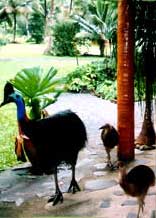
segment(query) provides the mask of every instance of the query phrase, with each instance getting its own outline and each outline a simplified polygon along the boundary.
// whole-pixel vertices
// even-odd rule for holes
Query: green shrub
[[[0,46],[4,46],[5,45],[9,42],[8,39],[4,38],[0,38]]]
[[[52,54],[58,56],[74,56],[77,54],[76,43],[75,35],[79,32],[79,25],[76,23],[72,21],[62,21],[57,23],[56,23],[54,27],[53,28],[53,39]]]
[[[105,61],[93,62],[85,66],[77,67],[73,72],[68,75],[67,85],[67,89],[72,92],[90,92],[94,93],[94,94],[106,99],[112,99],[116,98],[116,72],[115,65],[107,58],[103,60]]]
[[[38,44],[42,42],[44,38],[44,26],[45,28],[44,16],[42,14],[38,13],[34,12],[36,13],[33,13],[29,21],[29,29],[31,37],[32,38],[28,40],[31,41],[33,41]]]
[[[107,100],[109,100],[116,99],[117,97],[116,92],[117,94],[117,83],[116,81],[106,80],[104,82],[99,84],[96,89],[95,92],[97,95]]]

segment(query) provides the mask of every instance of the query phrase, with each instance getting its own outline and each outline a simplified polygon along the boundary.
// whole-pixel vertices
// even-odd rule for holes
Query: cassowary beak
[[[3,102],[0,104],[0,108],[1,107],[11,102],[11,100],[8,96],[8,98],[4,98]]]
[[[7,105],[7,103],[3,101],[0,105],[0,107],[4,106],[6,103]]]

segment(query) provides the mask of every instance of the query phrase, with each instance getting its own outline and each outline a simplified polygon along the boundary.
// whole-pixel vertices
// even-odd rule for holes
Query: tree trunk
[[[142,150],[152,149],[154,147],[151,145],[155,144],[155,133],[152,120],[151,119],[151,114],[149,110],[149,108],[146,103],[145,113],[144,116],[144,120],[143,122],[141,131],[139,135],[135,141],[136,147]]]
[[[73,1],[74,0],[70,0],[70,4],[69,13],[70,15],[72,11]]]
[[[47,0],[44,0],[44,13],[45,21],[46,23],[47,15]]]
[[[155,92],[156,71],[156,33],[155,29],[156,23],[155,19],[156,7],[156,3],[152,2],[151,3],[147,2],[143,2],[145,3],[141,4],[142,10],[141,23],[144,22],[144,30],[141,36],[140,35],[142,42],[142,58],[141,60],[143,64],[142,75],[143,78],[145,78],[145,109],[144,118],[142,126],[141,131],[135,142],[137,148],[141,149],[142,150],[147,149],[151,149],[155,148],[151,145],[155,144],[156,138],[154,127],[152,120],[152,115],[153,99],[155,95],[156,91]],[[142,29],[142,24],[139,28]]]
[[[117,108],[118,118],[117,123],[119,135],[118,158],[123,161],[129,161],[134,159],[134,16],[133,12],[134,8],[131,4],[131,0],[119,0],[118,5],[118,21],[117,44],[117,61],[118,59],[117,68]]]
[[[51,50],[52,44],[52,39],[51,30],[53,23],[54,6],[54,0],[51,0],[51,7],[49,16],[46,17],[46,28],[45,35],[47,42],[47,46],[44,52],[44,54],[49,54]]]
[[[135,141],[136,147],[142,150],[152,149],[154,144],[155,144],[156,137],[154,128],[153,123],[151,117],[152,119],[152,103],[151,93],[150,88],[151,90],[151,85],[149,81],[150,81],[148,77],[149,75],[148,73],[146,76],[146,80],[145,99],[145,109],[144,118],[141,131],[139,135]],[[147,71],[149,70],[147,69],[146,69]]]
[[[100,56],[103,57],[104,57],[104,52],[105,44],[105,40],[101,40],[103,39],[99,40],[99,44]]]
[[[17,42],[15,41],[16,37],[16,28],[17,22],[16,17],[16,13],[13,13],[13,43]]]

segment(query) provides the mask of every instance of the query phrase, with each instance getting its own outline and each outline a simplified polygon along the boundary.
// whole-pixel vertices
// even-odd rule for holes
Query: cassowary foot
[[[77,180],[72,180],[70,185],[68,189],[68,193],[73,193],[73,194],[79,191],[81,191],[79,186],[77,182],[75,181]]]
[[[48,199],[48,203],[53,202],[53,206],[55,206],[58,202],[63,203],[63,196],[61,192],[56,192],[55,195],[51,196],[49,200]]]

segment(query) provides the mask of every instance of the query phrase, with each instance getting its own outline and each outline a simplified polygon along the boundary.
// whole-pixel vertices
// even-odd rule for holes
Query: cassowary
[[[123,162],[119,161],[118,163],[119,167],[119,183],[120,185],[127,195],[129,195],[133,197],[137,197],[139,206],[137,216],[137,218],[139,218],[140,211],[141,209],[143,213],[143,211],[145,203],[144,200],[148,191],[149,187],[155,185],[155,175],[152,169],[149,167],[145,165],[140,165],[136,166],[129,171],[127,174],[126,169],[126,168]]]
[[[117,130],[111,125],[107,123],[103,126],[99,128],[102,129],[101,135],[101,139],[105,148],[107,155],[107,162],[108,166],[112,168],[113,166],[112,161],[111,163],[111,158],[110,153],[113,148],[117,145],[118,145],[119,141],[119,138]]]
[[[55,184],[56,188],[55,195],[48,200],[53,202],[53,206],[59,202],[63,202],[63,196],[59,187],[58,183],[57,172],[57,168],[61,163],[65,163],[70,165],[72,170],[72,176],[71,183],[69,187],[68,192],[75,192],[80,190],[75,178],[75,167],[77,160],[78,154],[81,149],[85,147],[85,144],[87,140],[87,135],[84,123],[82,121],[75,113],[69,110],[63,111],[56,114],[43,119],[37,120],[30,120],[26,114],[25,104],[23,98],[19,93],[15,91],[10,83],[7,83],[4,90],[6,91],[4,95],[4,100],[0,106],[13,102],[17,105],[17,118],[19,126],[22,132],[31,143],[28,145],[32,148],[28,149],[34,159],[34,166],[41,171],[46,174],[54,174]],[[8,96],[7,93],[7,87],[9,87]]]

